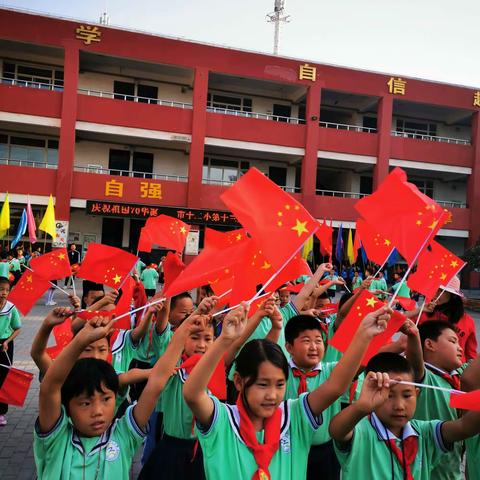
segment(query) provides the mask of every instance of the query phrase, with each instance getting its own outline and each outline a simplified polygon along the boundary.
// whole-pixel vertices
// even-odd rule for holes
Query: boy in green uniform
[[[21,276],[21,267],[20,263],[18,259],[14,257],[14,251],[10,251],[7,256],[10,267],[10,272],[13,274],[14,278],[12,285],[13,286],[18,282]]]
[[[146,268],[142,271],[140,278],[144,286],[146,294],[149,298],[155,295],[158,281],[159,277],[157,270],[151,265]]]
[[[107,318],[95,317],[87,322],[48,370],[40,387],[39,402],[39,416],[35,426],[34,441],[34,451],[38,477],[44,480],[65,478],[95,480],[106,479],[125,480],[129,479],[130,466],[136,450],[145,438],[148,419],[165,384],[172,373],[183,348],[186,336],[192,331],[202,327],[202,319],[193,316],[178,329],[162,359],[153,368],[147,384],[137,404],[129,407],[123,417],[115,419],[115,399],[118,388],[118,378],[112,367],[106,362],[96,359],[76,360],[86,346],[108,335],[115,321]]]
[[[326,363],[322,361],[325,349],[323,338],[323,332],[317,319],[307,315],[300,315],[290,320],[285,329],[286,348],[290,356],[289,363],[290,373],[287,380],[285,398],[298,398],[302,394],[314,390],[328,379],[338,362]],[[321,426],[316,431],[313,438],[313,443],[308,457],[307,480],[318,478],[318,472],[322,471],[322,479],[329,480],[340,479],[340,466],[336,458],[328,428],[331,418],[341,410],[341,400],[338,399],[322,412],[323,421]]]
[[[7,255],[6,252],[1,252],[0,257],[0,277],[3,277],[9,279],[10,267],[10,265],[7,259]]]
[[[7,278],[0,277],[0,365],[10,366],[13,362],[14,347],[13,340],[17,337],[20,332],[21,326],[20,316],[18,311],[14,304],[8,301],[7,298],[10,291],[10,283]],[[0,402],[0,426],[5,426],[7,423],[6,414],[8,411],[8,405]],[[8,373],[8,368],[4,367],[0,367],[0,388]]]
[[[394,293],[398,290],[397,296],[406,298],[410,298],[410,289],[408,286],[406,281],[402,283],[401,282],[401,275],[398,273],[394,273],[394,278],[395,284],[389,289]]]
[[[358,479],[360,474],[363,478],[423,480],[436,479],[431,472],[445,454],[451,452],[454,443],[472,436],[480,431],[480,412],[468,412],[460,419],[451,421],[433,420],[426,421],[412,420],[417,403],[418,389],[409,384],[397,383],[414,381],[414,373],[412,367],[405,358],[395,353],[386,352],[378,354],[372,358],[366,368],[366,373],[359,399],[336,415],[330,423],[330,433],[334,440],[335,451],[342,467],[342,480]]]

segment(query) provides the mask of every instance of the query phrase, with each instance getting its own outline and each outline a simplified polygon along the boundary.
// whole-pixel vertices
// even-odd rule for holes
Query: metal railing
[[[368,195],[366,194],[355,192],[347,192],[341,191],[327,190],[323,190],[317,189],[315,194],[322,196],[328,196],[344,198],[359,199],[364,197]]]
[[[203,178],[202,181],[203,184],[220,186],[225,187],[229,187],[231,186],[236,182],[234,181],[216,180],[205,178]],[[298,193],[302,192],[300,187],[288,186],[283,186],[279,185],[281,189],[289,193]]]
[[[321,121],[319,123],[320,127],[337,129],[338,130],[345,130],[358,132],[373,133],[377,132],[376,128],[367,127],[355,125],[337,123]]]
[[[188,182],[188,176],[173,175],[152,173],[145,172],[131,171],[122,170],[116,169],[111,169],[90,165],[92,166],[74,166],[74,171],[78,172],[89,173],[112,175],[123,177],[128,177],[148,179],[159,180],[171,181],[178,182]]]
[[[94,96],[102,98],[117,99],[125,101],[131,101],[139,103],[155,104],[157,105],[188,109],[192,109],[192,104],[190,103],[167,100],[140,96],[136,95],[130,95],[111,92],[107,92],[98,90],[79,88],[77,93],[84,94],[90,96]]]
[[[253,118],[257,119],[274,121],[287,123],[294,124],[304,123],[306,121],[299,118],[268,114],[256,112],[250,112],[228,108],[211,106],[207,106],[207,112],[216,113],[246,118]]]
[[[53,83],[45,83],[36,81],[32,81],[13,79],[2,77],[0,79],[0,83],[5,84],[16,86],[31,88],[37,89],[57,91],[62,92],[63,90],[63,86],[54,85]]]
[[[416,131],[400,131],[392,130],[391,133],[392,136],[407,138],[417,139],[438,142],[453,144],[466,145],[471,145],[471,142],[469,140],[447,137],[430,135],[426,134]]]
[[[465,202],[455,201],[439,200],[435,199],[435,200],[440,206],[452,208],[467,208],[467,204]]]
[[[20,166],[27,167],[41,168],[56,169],[58,168],[58,164],[49,163],[45,162],[34,161],[30,161],[18,159],[6,157],[0,157],[0,165]]]

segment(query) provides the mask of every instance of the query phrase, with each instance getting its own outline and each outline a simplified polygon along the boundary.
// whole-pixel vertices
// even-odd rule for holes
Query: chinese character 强
[[[315,81],[316,79],[316,67],[312,66],[307,63],[303,65],[300,65],[299,70],[299,79],[302,80],[306,80]]]
[[[85,45],[89,45],[93,42],[100,42],[100,38],[102,34],[100,30],[96,26],[84,25],[80,25],[80,27],[76,28],[76,38],[83,41]]]
[[[112,181],[107,181],[105,185],[105,195],[108,196],[116,196],[122,198],[123,196],[123,187],[124,187],[123,183],[119,182],[115,180],[110,180]]]
[[[394,94],[396,94],[405,95],[406,91],[406,83],[408,83],[400,78],[397,78],[391,77],[387,84],[389,88],[389,93]]]
[[[145,182],[141,182],[140,185],[141,198],[162,199],[161,184]]]

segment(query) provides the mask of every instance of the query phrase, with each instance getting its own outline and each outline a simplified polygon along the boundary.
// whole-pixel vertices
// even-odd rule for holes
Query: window
[[[64,75],[63,70],[59,67],[41,66],[30,64],[26,64],[10,62],[3,62],[3,81],[9,84],[8,79],[13,83],[23,86],[52,90],[62,91],[64,83]]]
[[[364,116],[363,119],[363,127],[374,129],[377,129],[377,119],[376,117]]]
[[[129,150],[121,150],[111,149],[109,153],[109,167],[111,175],[129,176],[133,170],[133,177],[146,178],[153,178],[153,164],[154,156],[152,153],[140,152],[132,152]]]
[[[37,167],[53,167],[58,165],[58,140],[54,140],[37,137],[31,137],[15,135],[0,134],[0,164],[19,165]]]
[[[373,177],[369,176],[361,176],[360,179],[360,193],[365,194],[371,194],[373,190]]]
[[[134,177],[147,178],[152,178],[153,166],[154,155],[151,153],[137,152],[133,152],[133,172],[137,172],[139,173],[134,173]]]
[[[207,98],[207,107],[224,109],[247,112],[252,112],[252,99],[221,94],[212,93],[208,93]]]
[[[117,99],[129,101],[137,101],[141,103],[157,103],[158,93],[158,88],[154,86],[133,83],[120,81],[114,81],[114,98]]]
[[[433,198],[434,192],[434,182],[429,180],[411,180],[411,184],[412,183],[417,186],[418,189],[424,194],[430,197],[431,198]]]
[[[109,153],[109,167],[111,175],[116,175],[127,176],[129,175],[130,157],[131,153],[127,150],[119,150],[111,149]]]
[[[425,135],[432,136],[437,136],[437,128],[436,124],[426,122],[416,121],[412,121],[401,119],[397,119],[397,132],[404,133],[406,137],[415,138],[420,138]]]
[[[230,160],[214,158],[205,158],[203,169],[203,176],[202,180],[206,183],[221,185],[228,185],[235,182],[244,173],[249,170],[249,162],[237,160]]]

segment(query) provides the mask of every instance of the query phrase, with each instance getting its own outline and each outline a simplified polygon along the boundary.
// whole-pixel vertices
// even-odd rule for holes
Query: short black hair
[[[77,361],[68,375],[61,389],[61,395],[62,403],[68,411],[69,402],[74,398],[86,393],[89,397],[96,392],[105,393],[104,387],[112,391],[117,395],[119,388],[119,383],[118,376],[111,364],[103,360],[92,358],[82,358]]]
[[[173,309],[176,305],[179,300],[186,298],[192,299],[192,298],[189,292],[183,292],[179,294],[172,297],[171,298],[171,307],[169,308]]]
[[[293,345],[295,339],[300,336],[300,334],[306,330],[317,330],[322,333],[321,325],[318,319],[310,315],[299,314],[295,316],[290,319],[285,328],[285,341],[291,345]]]
[[[419,330],[422,347],[423,348],[426,340],[430,339],[437,342],[439,336],[441,335],[444,330],[449,329],[453,330],[455,333],[455,326],[447,321],[437,320],[430,320],[426,321],[419,326]]]
[[[399,374],[406,373],[414,377],[414,372],[412,367],[406,358],[399,354],[390,352],[382,352],[372,357],[369,361],[365,369],[365,375],[371,371],[374,372],[395,373]]]
[[[0,277],[0,285],[8,285],[10,287],[11,284],[10,283],[9,279],[5,277],[1,276]]]

